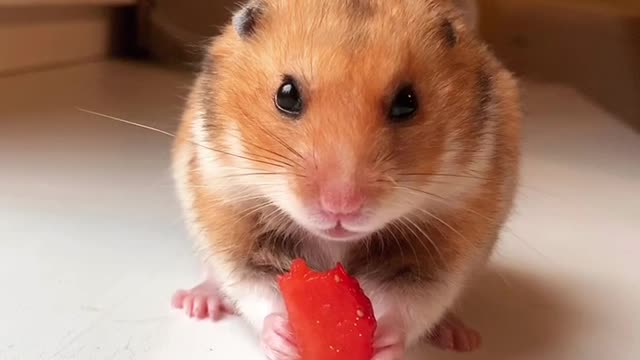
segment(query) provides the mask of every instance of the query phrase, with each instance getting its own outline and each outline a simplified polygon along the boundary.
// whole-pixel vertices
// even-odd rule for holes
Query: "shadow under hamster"
[[[534,274],[527,273],[501,266],[490,265],[486,270],[475,277],[456,308],[456,312],[469,326],[479,330],[483,337],[481,350],[467,354],[458,354],[439,351],[428,345],[413,349],[407,360],[430,359],[444,360],[453,359],[484,360],[543,359],[546,354],[560,352],[571,347],[571,337],[582,324],[580,313],[570,301],[570,296],[555,285],[546,284]]]

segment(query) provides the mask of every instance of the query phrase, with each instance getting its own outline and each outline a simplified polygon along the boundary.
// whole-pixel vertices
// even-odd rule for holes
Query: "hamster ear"
[[[254,34],[264,12],[264,6],[261,1],[254,0],[249,2],[234,14],[232,22],[236,31],[241,38],[249,38]]]
[[[463,15],[466,24],[469,29],[473,31],[476,31],[479,13],[478,15],[478,7],[477,0],[453,0],[453,3],[459,8]]]

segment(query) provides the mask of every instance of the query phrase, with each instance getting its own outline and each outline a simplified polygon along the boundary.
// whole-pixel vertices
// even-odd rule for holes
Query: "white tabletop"
[[[82,107],[173,131],[190,76],[141,64],[104,62],[0,79],[0,360],[71,359],[87,360],[262,359],[253,336],[237,318],[217,324],[191,321],[168,306],[173,289],[190,285],[198,280],[200,270],[181,221],[169,171],[170,138],[79,112],[74,107]],[[523,183],[517,209],[487,274],[480,274],[458,308],[462,316],[484,334],[484,348],[475,354],[460,356],[428,350],[431,359],[507,360],[524,359],[566,360],[639,359],[640,348],[640,135],[572,90],[558,86],[527,84]],[[411,359],[423,359],[425,354],[416,354]]]

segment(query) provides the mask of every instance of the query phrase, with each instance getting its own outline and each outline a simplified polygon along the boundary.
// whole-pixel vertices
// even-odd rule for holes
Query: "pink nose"
[[[323,210],[328,213],[335,216],[356,215],[361,211],[365,201],[365,196],[359,190],[352,186],[347,186],[341,185],[339,186],[328,186],[322,189],[320,195],[320,204]]]

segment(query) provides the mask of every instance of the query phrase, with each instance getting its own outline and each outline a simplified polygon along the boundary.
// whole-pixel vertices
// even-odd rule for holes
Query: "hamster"
[[[407,348],[421,341],[461,352],[478,347],[480,336],[449,312],[471,275],[487,262],[510,211],[518,181],[521,112],[517,82],[467,26],[462,12],[449,0],[253,0],[242,6],[206,50],[202,68],[194,82],[175,142],[173,166],[176,186],[186,222],[204,264],[205,278],[199,286],[175,293],[172,304],[192,317],[218,320],[225,314],[238,314],[254,327],[267,357],[272,360],[298,359],[295,342],[289,330],[285,308],[276,284],[277,277],[287,271],[293,258],[302,258],[320,272],[342,263],[360,282],[372,302],[378,322],[374,360],[402,359]]]

